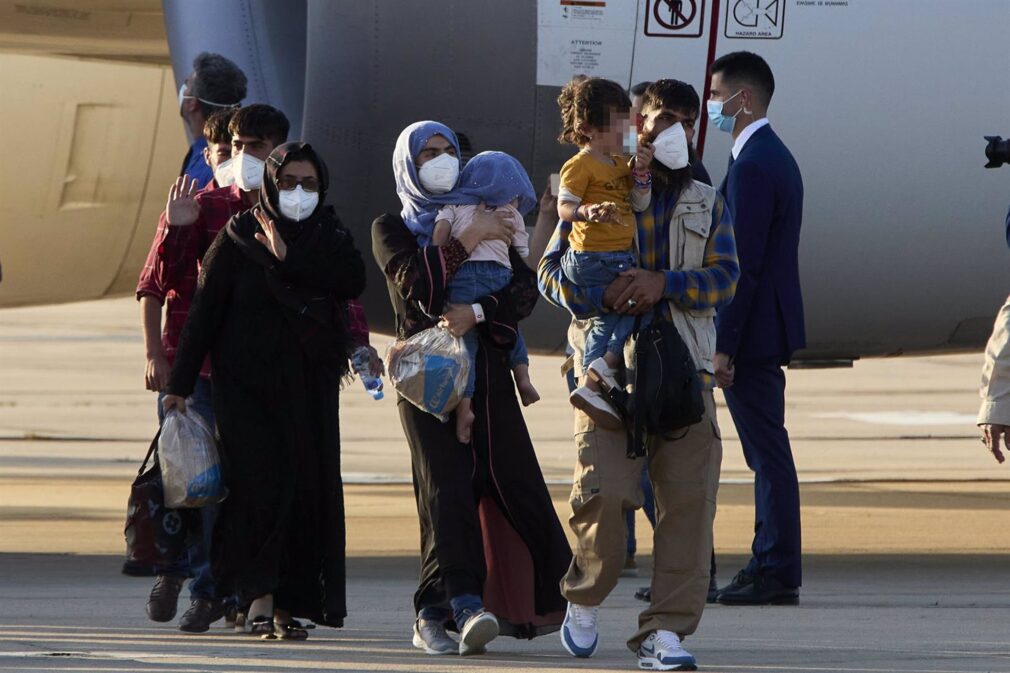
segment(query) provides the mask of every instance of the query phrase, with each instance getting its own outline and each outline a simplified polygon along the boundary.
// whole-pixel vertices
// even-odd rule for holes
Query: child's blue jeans
[[[492,261],[474,261],[463,263],[453,276],[448,285],[448,301],[453,304],[473,304],[481,297],[501,290],[512,281],[512,269]],[[478,347],[478,337],[476,329],[471,329],[461,338],[471,364],[464,397],[472,398],[474,390],[476,371],[475,359]],[[517,333],[516,343],[510,357],[510,367],[529,363],[528,352],[521,333]]]
[[[635,267],[635,258],[630,251],[604,252],[581,252],[569,248],[562,257],[562,268],[569,281],[581,287],[606,287],[622,272]],[[582,359],[584,376],[588,365],[608,352],[622,356],[624,345],[634,328],[636,316],[612,312],[606,312],[592,318],[590,328],[586,335],[585,349]],[[644,328],[650,321],[651,316],[643,314],[641,324]]]

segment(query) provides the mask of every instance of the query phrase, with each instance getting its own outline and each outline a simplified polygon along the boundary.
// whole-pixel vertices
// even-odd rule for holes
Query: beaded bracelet
[[[651,173],[647,173],[644,181],[640,180],[638,176],[633,174],[634,182],[636,187],[644,188],[652,186],[652,177]]]

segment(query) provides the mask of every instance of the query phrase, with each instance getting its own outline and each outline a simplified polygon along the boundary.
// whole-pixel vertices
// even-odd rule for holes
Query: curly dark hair
[[[238,65],[220,54],[202,52],[193,61],[193,77],[190,88],[189,94],[197,98],[204,115],[208,116],[215,111],[223,107],[237,107],[247,95],[247,77]]]
[[[209,144],[226,143],[230,143],[231,139],[231,133],[229,130],[229,123],[237,110],[229,108],[219,110],[206,119],[203,130],[204,137]]]
[[[618,83],[602,78],[593,77],[580,80],[574,80],[563,88],[558,99],[562,123],[562,131],[558,138],[558,142],[584,146],[591,138],[579,130],[582,126],[601,128],[609,127],[612,108],[622,113],[630,111],[631,101],[624,89]]]

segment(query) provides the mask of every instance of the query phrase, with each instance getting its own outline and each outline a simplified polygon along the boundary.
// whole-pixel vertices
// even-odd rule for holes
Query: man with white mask
[[[200,261],[221,228],[234,216],[257,204],[265,159],[276,146],[285,143],[290,125],[283,113],[267,105],[257,105],[211,115],[206,125],[205,154],[200,155],[217,177],[202,191],[196,179],[182,175],[171,188],[165,211],[137,289],[142,306],[147,361],[145,380],[147,389],[158,392],[159,421],[163,420],[161,402],[189,308],[196,292]],[[157,577],[147,603],[147,614],[153,621],[164,622],[174,619],[179,594],[185,577],[192,573],[191,605],[180,621],[180,630],[201,633],[224,614],[225,603],[217,593],[209,565],[209,546],[218,506],[212,505],[200,509],[200,523],[189,536],[187,558],[168,568],[153,569]],[[191,399],[193,408],[213,426],[214,421],[209,361],[205,361]],[[161,316],[163,302],[166,306],[165,330],[162,335]],[[232,169],[222,168],[226,153]]]
[[[705,414],[701,421],[673,439],[657,436],[648,441],[649,476],[655,495],[658,516],[654,533],[654,570],[650,604],[639,616],[638,629],[626,644],[637,655],[638,667],[653,670],[695,670],[696,660],[683,646],[681,640],[695,631],[705,607],[709,585],[712,533],[722,451],[713,395],[714,377],[715,309],[732,301],[739,273],[731,219],[722,197],[711,187],[693,179],[690,142],[700,102],[692,87],[677,80],[658,80],[647,89],[643,102],[643,136],[653,144],[654,156],[651,167],[653,196],[649,209],[636,214],[638,266],[623,273],[598,297],[573,284],[565,275],[561,263],[572,225],[561,221],[539,266],[539,286],[545,298],[579,316],[611,310],[634,315],[657,313],[655,318],[690,327],[680,330],[704,385]],[[592,657],[599,645],[598,608],[616,584],[625,560],[625,510],[643,504],[639,480],[644,458],[626,458],[626,429],[605,430],[577,411],[574,432],[578,453],[570,524],[578,539],[572,563],[561,587],[570,605],[561,636],[565,649],[576,657]],[[568,338],[578,360],[584,348],[586,320],[573,320]]]
[[[178,98],[179,112],[193,141],[183,162],[180,175],[195,179],[201,188],[209,184],[214,176],[212,171],[204,161],[207,144],[203,134],[204,125],[213,113],[223,110],[233,110],[239,107],[247,92],[247,79],[244,73],[234,62],[219,54],[203,52],[194,59],[193,70],[180,85]]]

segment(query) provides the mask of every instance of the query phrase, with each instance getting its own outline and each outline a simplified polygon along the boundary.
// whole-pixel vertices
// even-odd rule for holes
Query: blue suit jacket
[[[717,351],[733,356],[737,361],[788,361],[793,352],[805,346],[804,317],[799,275],[798,252],[803,202],[803,186],[799,167],[789,151],[769,125],[752,134],[736,160],[732,162],[720,189],[732,214],[741,273],[734,300],[718,312]]]

